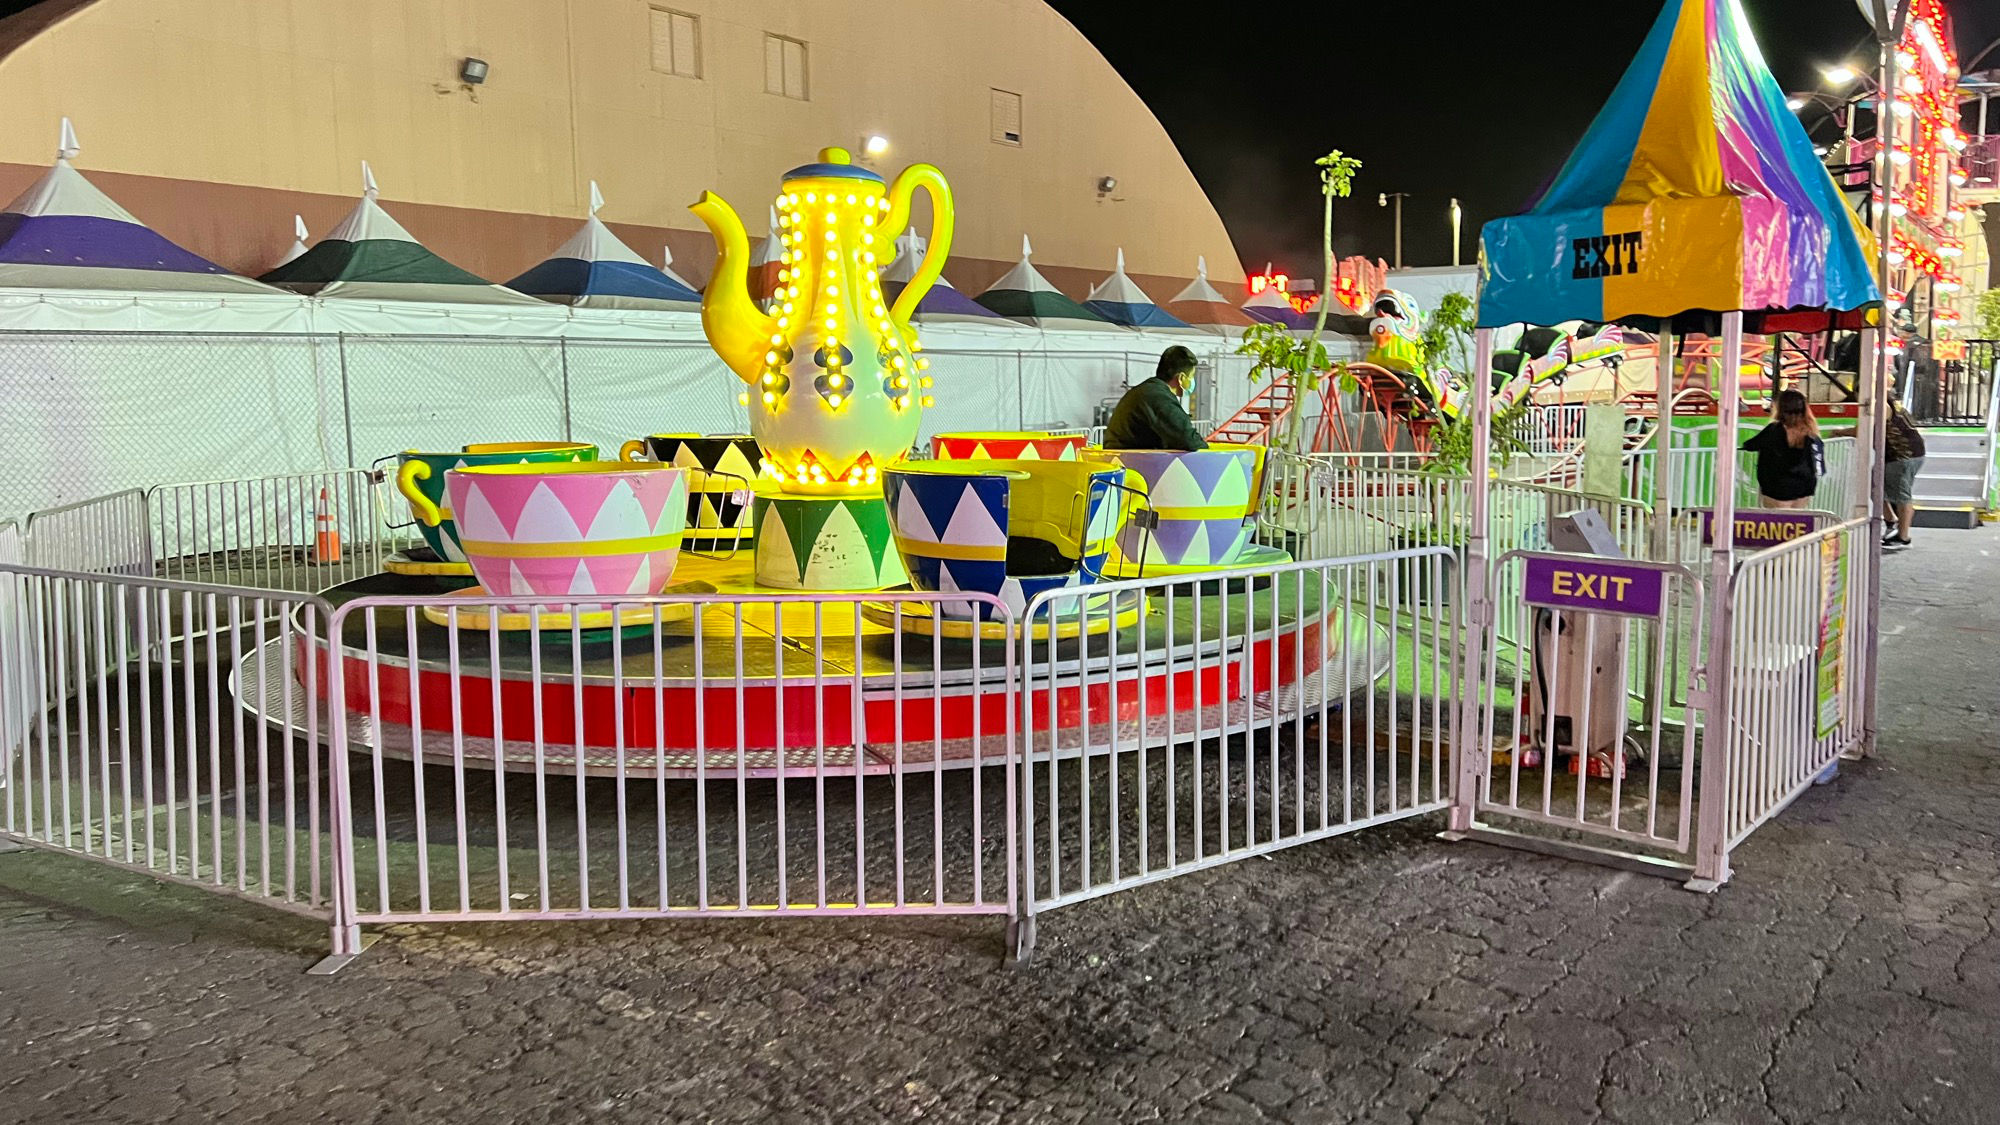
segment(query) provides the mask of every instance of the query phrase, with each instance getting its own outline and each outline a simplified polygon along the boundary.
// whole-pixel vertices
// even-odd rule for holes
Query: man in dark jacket
[[[1197,364],[1195,355],[1186,347],[1177,345],[1167,348],[1159,360],[1155,376],[1129,389],[1121,398],[1106,428],[1103,444],[1105,449],[1194,451],[1207,447],[1180,401],[1194,375]]]

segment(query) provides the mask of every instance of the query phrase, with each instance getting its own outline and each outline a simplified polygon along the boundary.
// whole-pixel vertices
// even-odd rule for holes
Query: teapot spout
[[[723,199],[706,190],[690,210],[706,224],[717,244],[718,257],[701,301],[704,332],[718,355],[747,383],[754,383],[762,370],[762,361],[776,327],[776,319],[762,312],[751,298],[748,286],[749,249],[747,236],[739,216]]]

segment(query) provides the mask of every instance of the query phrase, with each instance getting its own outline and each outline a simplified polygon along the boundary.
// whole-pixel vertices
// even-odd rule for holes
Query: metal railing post
[[[328,753],[327,777],[330,811],[332,885],[329,904],[331,908],[331,947],[329,955],[307,970],[312,975],[330,975],[345,967],[363,952],[366,944],[356,919],[358,915],[350,780],[347,769],[349,728],[345,708],[345,678],[339,665],[345,612],[326,609],[319,615],[326,633],[307,649],[314,659],[323,659],[325,670],[321,680],[328,697],[325,706]],[[308,700],[308,706],[320,706],[317,700]]]
[[[1476,392],[1473,396],[1473,446],[1468,487],[1470,506],[1464,581],[1465,591],[1463,668],[1453,744],[1455,756],[1449,828],[1458,833],[1473,826],[1484,748],[1479,745],[1482,709],[1489,686],[1483,682],[1483,662],[1494,616],[1488,590],[1490,574],[1489,517],[1491,446],[1491,395]],[[1473,371],[1490,371],[1494,347],[1491,328],[1480,328],[1475,333]]]
[[[1743,345],[1743,313],[1735,310],[1722,315],[1722,385],[1716,399],[1718,406],[1712,511],[1712,535],[1707,623],[1704,736],[1700,754],[1700,780],[1694,875],[1689,887],[1712,891],[1729,878],[1726,806],[1733,767],[1733,718],[1730,705],[1733,546],[1736,509],[1737,434],[1741,394],[1734,374],[1740,370]]]

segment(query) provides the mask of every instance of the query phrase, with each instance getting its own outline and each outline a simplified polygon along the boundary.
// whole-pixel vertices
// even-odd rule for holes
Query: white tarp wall
[[[494,309],[264,297],[209,299],[8,292],[0,294],[0,517],[16,516],[126,489],[165,483],[243,479],[366,465],[408,448],[451,449],[470,441],[566,439],[596,441],[610,457],[625,440],[658,431],[740,432],[748,426],[739,382],[708,349],[693,313],[595,313],[556,306]],[[1215,417],[1227,417],[1255,392],[1228,337],[1115,330],[1100,332],[940,325],[921,329],[937,404],[925,413],[920,438],[948,430],[1011,429],[1057,423],[1088,425],[1098,404],[1152,374],[1160,351],[1178,342],[1194,349],[1210,373]]]
[[[1476,301],[1478,289],[1478,266],[1459,266],[1417,267],[1390,270],[1387,275],[1387,286],[1410,295],[1426,316],[1435,311],[1446,294],[1456,292]]]

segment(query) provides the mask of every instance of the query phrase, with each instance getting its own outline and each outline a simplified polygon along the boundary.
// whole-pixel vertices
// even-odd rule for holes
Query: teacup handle
[[[646,444],[643,439],[633,439],[624,443],[621,448],[619,457],[620,461],[634,462],[647,460],[646,455],[647,451]]]
[[[413,512],[426,526],[435,527],[442,521],[441,509],[417,488],[417,481],[430,479],[431,471],[429,465],[420,460],[412,460],[405,463],[397,472],[397,488],[410,504]]]
[[[953,237],[954,213],[951,189],[939,169],[932,164],[920,163],[906,167],[893,183],[888,194],[891,210],[877,237],[891,247],[909,222],[914,192],[919,186],[925,188],[931,197],[933,223],[925,254],[916,271],[897,298],[889,312],[893,323],[906,332],[917,304],[939,279]]]

